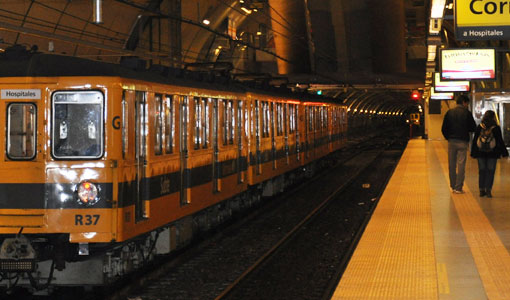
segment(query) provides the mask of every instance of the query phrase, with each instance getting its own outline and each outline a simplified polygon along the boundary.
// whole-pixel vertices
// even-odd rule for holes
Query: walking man
[[[453,193],[460,194],[464,193],[462,189],[465,177],[465,169],[467,154],[470,138],[470,132],[474,132],[476,128],[476,124],[471,113],[468,109],[470,99],[465,95],[459,95],[456,100],[457,106],[448,110],[444,117],[442,125],[442,133],[446,140],[448,140],[448,159],[450,186],[452,189]]]

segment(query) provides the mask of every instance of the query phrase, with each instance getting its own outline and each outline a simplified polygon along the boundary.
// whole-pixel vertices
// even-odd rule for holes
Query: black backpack
[[[477,148],[478,146],[480,152],[490,152],[495,148],[496,144],[496,143],[492,130],[495,127],[493,126],[487,129],[486,129],[482,127],[481,130],[480,134],[477,140]]]

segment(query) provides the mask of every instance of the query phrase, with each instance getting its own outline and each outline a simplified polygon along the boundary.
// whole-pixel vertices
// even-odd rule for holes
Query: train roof
[[[28,50],[22,46],[13,46],[0,53],[0,77],[50,77],[73,76],[109,76],[148,81],[163,84],[167,84],[238,93],[250,93],[276,97],[285,97],[303,101],[334,102],[329,99],[312,94],[291,92],[288,88],[267,87],[263,88],[251,86],[235,81],[230,80],[225,77],[220,77],[209,74],[190,72],[180,69],[175,69],[162,66],[153,66],[152,70],[147,70],[143,67],[136,67],[136,59],[131,61],[135,63],[130,68],[122,65],[97,61],[76,57],[53,54],[46,54]]]
[[[23,48],[9,51],[9,47],[4,53],[0,53],[0,77],[50,77],[73,76],[107,76],[118,77],[148,81],[158,83],[176,85],[235,92],[243,92],[243,90],[236,86],[231,84],[227,84],[226,80],[212,82],[194,80],[193,76],[179,76],[176,70],[161,66],[157,66],[152,70],[147,70],[138,66],[127,67],[120,64],[116,64],[97,61],[76,57],[27,51]]]

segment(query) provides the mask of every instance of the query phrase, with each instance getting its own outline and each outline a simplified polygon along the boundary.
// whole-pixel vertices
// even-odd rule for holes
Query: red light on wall
[[[413,91],[411,95],[412,100],[417,100],[421,99],[421,95],[419,91]]]

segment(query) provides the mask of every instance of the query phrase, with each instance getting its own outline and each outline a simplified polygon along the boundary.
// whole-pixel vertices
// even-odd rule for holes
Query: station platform
[[[477,160],[468,156],[463,194],[453,194],[449,188],[447,154],[447,141],[411,139],[376,208],[331,299],[337,300],[354,299],[450,299],[474,300],[489,299],[510,299],[510,160],[504,157],[498,161],[492,193],[494,198],[479,197]]]

